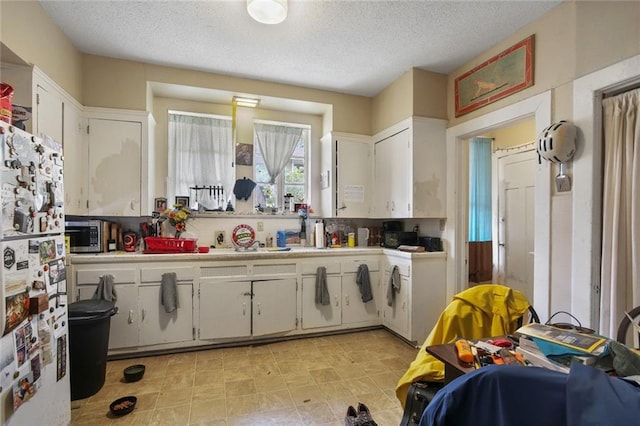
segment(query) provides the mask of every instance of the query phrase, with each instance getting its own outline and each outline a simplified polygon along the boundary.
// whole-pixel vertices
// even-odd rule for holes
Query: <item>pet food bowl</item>
[[[137,397],[133,396],[127,396],[117,399],[110,404],[110,411],[113,415],[117,416],[121,416],[129,413],[134,410],[137,402]]]
[[[138,364],[140,365],[133,365],[128,367],[124,369],[124,375],[125,381],[130,382],[134,382],[139,381],[143,377],[145,370],[145,365]]]

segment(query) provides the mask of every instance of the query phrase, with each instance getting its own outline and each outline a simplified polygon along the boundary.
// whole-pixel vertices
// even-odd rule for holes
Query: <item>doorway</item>
[[[452,127],[447,130],[447,223],[442,236],[449,242],[447,268],[447,297],[449,298],[466,288],[468,280],[466,257],[467,246],[468,212],[466,207],[468,202],[468,139],[531,118],[535,123],[535,135],[551,123],[551,93],[548,91]],[[535,178],[535,216],[533,221],[534,231],[533,290],[532,303],[542,318],[549,316],[549,296],[550,268],[549,264],[550,242],[550,210],[551,170],[548,164],[536,165]]]

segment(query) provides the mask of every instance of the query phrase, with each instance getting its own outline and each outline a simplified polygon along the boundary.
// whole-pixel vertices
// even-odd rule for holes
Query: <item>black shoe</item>
[[[355,426],[359,424],[357,423],[356,423],[358,419],[358,414],[353,406],[349,406],[345,417],[345,426]]]
[[[362,403],[358,403],[358,421],[357,426],[377,426],[377,423],[373,419],[367,406]]]

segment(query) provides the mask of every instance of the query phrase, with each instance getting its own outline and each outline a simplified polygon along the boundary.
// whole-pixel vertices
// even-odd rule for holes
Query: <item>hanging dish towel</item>
[[[327,285],[326,271],[325,267],[321,266],[317,268],[316,278],[315,297],[315,303],[322,305],[330,305],[330,297]]]
[[[365,264],[361,264],[357,271],[356,282],[359,286],[362,298],[363,303],[373,300],[373,297],[371,289],[369,273],[368,266]]]
[[[400,274],[398,266],[394,265],[391,272],[387,292],[387,300],[388,306],[392,306],[395,298],[395,293],[400,291],[401,283]]]
[[[103,300],[115,302],[117,301],[117,294],[116,289],[114,283],[114,279],[113,275],[108,274],[100,277],[98,285],[91,299]]]
[[[177,278],[176,273],[175,272],[162,274],[161,285],[161,303],[164,307],[166,312],[170,313],[176,310],[178,306]]]

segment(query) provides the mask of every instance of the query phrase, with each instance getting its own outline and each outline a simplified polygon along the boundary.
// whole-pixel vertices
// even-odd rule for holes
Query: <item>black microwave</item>
[[[103,251],[102,243],[103,221],[99,220],[77,220],[73,221],[65,221],[65,236],[69,238],[70,253],[99,253]]]
[[[418,244],[418,233],[409,231],[387,231],[383,233],[383,237],[382,246],[386,248],[396,248],[402,245],[410,245],[414,246]]]

